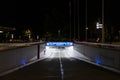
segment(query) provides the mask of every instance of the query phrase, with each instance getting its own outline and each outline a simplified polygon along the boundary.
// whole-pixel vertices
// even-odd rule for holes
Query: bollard
[[[40,59],[40,44],[38,44],[38,50],[37,59]]]

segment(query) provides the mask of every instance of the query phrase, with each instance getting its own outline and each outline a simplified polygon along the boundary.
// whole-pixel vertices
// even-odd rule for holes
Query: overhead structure
[[[4,32],[11,31],[17,30],[15,28],[5,27],[0,26],[0,32]]]

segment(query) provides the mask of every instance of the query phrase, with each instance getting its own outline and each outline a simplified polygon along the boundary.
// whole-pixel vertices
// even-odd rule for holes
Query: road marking
[[[59,56],[60,66],[61,76],[61,80],[64,80],[64,71],[61,59],[60,50],[59,52]]]

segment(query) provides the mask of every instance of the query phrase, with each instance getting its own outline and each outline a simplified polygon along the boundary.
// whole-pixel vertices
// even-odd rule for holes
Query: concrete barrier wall
[[[39,50],[40,52],[44,49],[45,45],[43,44],[33,44],[35,45],[30,45],[32,46],[18,48],[5,51],[1,51],[0,54],[0,73],[4,72],[11,69],[21,66],[33,61],[37,60],[38,52],[38,45],[40,45],[39,49],[41,50]]]
[[[94,46],[90,46],[82,44],[75,44],[75,48],[74,46],[75,50],[76,50],[83,54],[90,59],[90,61],[94,62],[94,63],[103,65],[109,67],[113,68],[118,69],[120,70],[120,50],[115,50],[103,48]]]

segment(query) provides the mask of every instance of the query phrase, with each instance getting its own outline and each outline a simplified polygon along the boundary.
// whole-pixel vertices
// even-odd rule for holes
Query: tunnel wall
[[[25,47],[22,47],[18,48],[5,51],[1,51],[0,54],[0,74],[1,76],[2,72],[9,71],[7,70],[13,69],[20,66],[23,66],[28,63],[33,61],[37,60],[38,52],[38,48],[39,50],[39,53],[44,49],[45,45],[43,44],[33,44],[33,45]],[[38,47],[38,45],[40,45],[39,49]]]
[[[89,60],[97,64],[98,64],[112,68],[119,69],[120,71],[120,50],[116,50],[107,48],[104,48],[100,46],[91,45],[83,44],[75,44],[74,49],[81,53],[82,54],[89,58]]]

